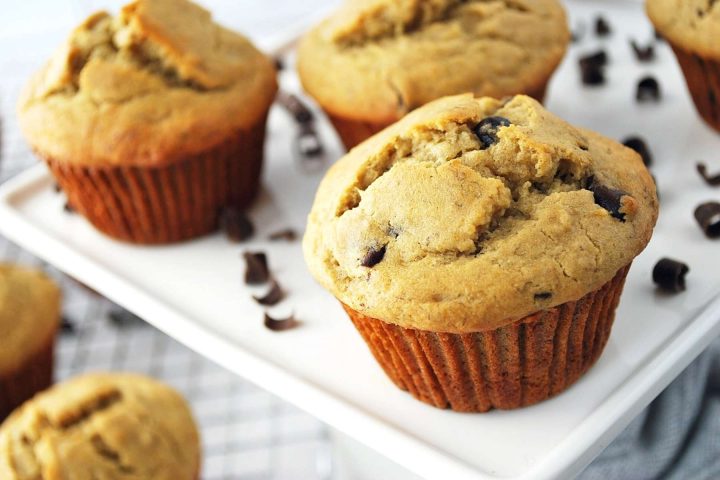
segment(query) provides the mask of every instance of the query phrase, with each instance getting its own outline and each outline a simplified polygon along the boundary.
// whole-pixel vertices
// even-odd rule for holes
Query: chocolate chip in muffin
[[[239,208],[227,206],[223,208],[219,215],[219,225],[229,239],[234,242],[242,242],[250,238],[254,233],[254,226],[245,213]]]
[[[290,228],[279,230],[270,234],[268,238],[273,241],[283,240],[288,241],[293,241],[297,239],[297,233],[294,229]]]
[[[481,142],[481,150],[484,150],[495,144],[498,140],[497,134],[500,128],[510,126],[511,122],[506,118],[498,116],[492,116],[484,119],[474,128],[474,132]]]
[[[253,296],[252,298],[257,302],[262,305],[271,306],[275,305],[281,301],[284,297],[285,293],[274,277],[271,281],[271,286],[269,291],[265,295],[261,297]]]
[[[245,277],[245,283],[251,285],[265,284],[269,280],[270,276],[268,265],[267,256],[264,252],[245,252],[242,254],[246,264]]]
[[[291,329],[298,326],[299,322],[295,318],[293,314],[288,317],[283,319],[276,319],[265,313],[264,316],[264,323],[265,327],[273,331],[283,331]]]
[[[702,230],[708,238],[716,238],[720,237],[720,203],[716,202],[707,202],[700,205],[695,209],[694,216]]]
[[[609,23],[602,15],[598,15],[595,19],[595,32],[598,37],[606,37],[612,33],[612,29]]]
[[[661,91],[659,83],[653,76],[646,76],[638,82],[636,94],[636,100],[639,102],[649,102],[651,101],[656,102],[660,100],[661,96]]]
[[[598,183],[595,179],[591,177],[588,182],[588,188],[593,194],[595,203],[606,210],[615,218],[623,222],[625,221],[625,213],[621,212],[622,206],[622,198],[629,195],[628,193],[623,191],[606,186]]]
[[[652,275],[653,280],[661,290],[674,293],[680,292],[686,289],[685,277],[689,271],[689,267],[684,263],[668,258],[663,258],[657,262],[653,270]]]
[[[643,163],[647,166],[651,166],[652,162],[652,156],[646,143],[641,137],[637,136],[632,136],[627,138],[622,142],[625,146],[634,150],[642,157]]]
[[[553,295],[552,294],[551,292],[539,292],[535,294],[534,295],[534,299],[537,301],[542,301],[551,299]]]
[[[707,184],[711,186],[720,186],[720,172],[713,175],[708,173],[707,166],[703,163],[697,163],[696,167],[698,172]]]
[[[361,261],[361,265],[364,267],[372,268],[383,260],[386,252],[386,245],[379,248],[375,247],[371,247]]]
[[[655,50],[653,44],[649,44],[645,46],[641,46],[636,40],[632,39],[630,42],[631,47],[634,53],[637,60],[641,62],[649,62],[655,60]]]

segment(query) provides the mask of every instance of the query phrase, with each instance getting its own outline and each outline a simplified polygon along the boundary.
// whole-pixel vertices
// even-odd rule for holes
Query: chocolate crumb
[[[62,316],[61,318],[61,322],[60,327],[61,334],[68,334],[72,335],[76,332],[76,328],[74,322],[73,322],[68,318],[66,316]]]
[[[498,139],[497,135],[500,128],[510,126],[511,122],[506,118],[498,116],[492,116],[486,118],[479,122],[477,126],[474,128],[474,132],[481,142],[481,150],[484,150],[497,143]]]
[[[297,123],[303,124],[314,121],[314,116],[312,112],[296,95],[281,91],[277,95],[277,100],[293,117]]]
[[[119,307],[114,309],[109,312],[108,316],[111,322],[117,327],[121,328],[125,328],[139,326],[143,326],[147,325],[146,322],[136,315],[127,310]]]
[[[606,37],[612,33],[612,29],[608,21],[602,16],[598,15],[595,20],[595,32],[598,37]]]
[[[365,267],[372,268],[383,260],[386,252],[386,245],[384,245],[378,249],[377,247],[370,248],[362,260],[361,265]]]
[[[537,301],[546,300],[550,299],[553,296],[551,292],[539,292],[534,295],[534,299]]]
[[[251,285],[265,284],[269,280],[270,276],[267,258],[267,255],[263,252],[245,252],[242,254],[246,264],[245,279],[245,283]]]
[[[636,40],[632,39],[630,42],[633,51],[637,60],[641,62],[649,62],[655,60],[655,50],[653,44],[649,44],[645,46],[640,46]]]
[[[708,173],[707,166],[703,163],[698,162],[696,166],[697,170],[700,175],[708,185],[713,186],[720,186],[720,171],[716,174],[712,175]]]
[[[262,305],[271,306],[275,305],[281,301],[284,297],[285,293],[282,289],[277,281],[273,278],[271,281],[271,287],[269,291],[265,295],[261,297],[253,296],[252,298],[257,302]]]
[[[270,234],[268,238],[273,241],[282,240],[289,241],[293,241],[297,239],[297,235],[296,231],[290,228],[277,231]]]
[[[657,262],[653,270],[652,275],[653,280],[661,290],[674,293],[680,292],[686,290],[685,276],[689,271],[689,267],[684,263],[668,258],[663,258]]]
[[[645,141],[641,137],[637,136],[632,136],[625,139],[623,143],[626,147],[630,148],[635,151],[640,155],[642,159],[644,164],[648,167],[652,165],[653,161],[652,155],[649,150]]]
[[[628,193],[623,191],[605,186],[596,182],[594,178],[590,178],[588,188],[593,194],[595,203],[606,210],[615,218],[625,223],[625,213],[621,212],[622,204],[622,198],[628,195]]]
[[[242,242],[250,238],[254,233],[254,227],[252,223],[245,213],[239,208],[227,206],[220,211],[219,218],[219,226],[225,233],[228,239],[234,242]]]
[[[300,324],[294,317],[294,315],[290,315],[289,317],[282,319],[276,319],[265,313],[264,316],[264,323],[265,327],[273,331],[283,331],[291,329],[296,327]]]
[[[660,100],[661,96],[661,90],[658,82],[653,76],[648,76],[643,78],[638,82],[636,94],[636,100],[639,102],[649,102],[651,101],[656,102]]]
[[[712,239],[720,237],[720,203],[716,202],[708,202],[700,205],[696,208],[694,214],[695,218],[707,237]]]

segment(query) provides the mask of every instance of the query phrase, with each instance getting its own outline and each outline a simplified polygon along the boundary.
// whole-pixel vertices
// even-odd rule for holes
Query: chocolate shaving
[[[62,334],[68,334],[72,335],[76,332],[76,328],[74,322],[73,322],[68,318],[64,316],[61,316],[60,330]]]
[[[637,60],[641,62],[649,62],[655,60],[655,50],[653,44],[649,44],[644,47],[640,46],[634,39],[630,41],[630,43],[633,51]]]
[[[293,241],[297,239],[297,235],[296,231],[290,228],[280,230],[270,234],[268,238],[271,240],[276,241],[278,240]]]
[[[283,331],[291,329],[297,327],[299,323],[292,314],[288,317],[283,319],[276,319],[265,313],[264,316],[264,323],[265,327],[273,331]]]
[[[716,174],[712,175],[708,173],[707,166],[703,163],[697,163],[696,167],[698,172],[707,184],[711,186],[720,186],[720,171]]]
[[[362,260],[361,265],[365,267],[371,268],[376,265],[382,261],[385,255],[386,251],[386,245],[384,245],[379,249],[375,247],[368,250],[368,251]]]
[[[228,239],[234,242],[242,242],[250,238],[254,233],[254,226],[250,220],[241,209],[228,206],[221,209],[218,221],[220,227],[225,233]]]
[[[636,100],[639,102],[649,102],[651,101],[656,102],[660,100],[661,96],[661,90],[658,82],[653,76],[648,76],[643,78],[638,82],[636,94]]]
[[[257,302],[262,305],[271,306],[275,305],[281,301],[284,297],[285,293],[282,289],[277,281],[273,278],[271,281],[271,287],[269,291],[265,295],[261,297],[253,296],[252,298]]]
[[[694,210],[694,216],[703,231],[707,237],[712,239],[720,237],[720,203],[716,202],[708,202],[700,205]]]
[[[653,280],[661,290],[674,293],[680,292],[686,290],[685,276],[689,271],[689,267],[684,263],[668,258],[663,258],[657,262],[653,270],[652,275]]]
[[[109,312],[108,316],[112,323],[116,326],[120,328],[126,328],[138,326],[143,326],[147,325],[146,322],[136,315],[125,309],[121,308],[117,308]]]
[[[598,37],[605,37],[611,34],[612,30],[610,25],[608,21],[602,16],[597,16],[595,20],[595,32]]]
[[[511,122],[506,118],[498,116],[493,116],[482,119],[474,129],[474,131],[481,143],[481,150],[484,150],[497,143],[498,139],[497,135],[500,128],[510,126]]]
[[[314,116],[312,112],[296,95],[281,91],[277,95],[277,100],[293,117],[297,123],[303,124],[314,121]]]
[[[637,152],[642,158],[643,162],[646,166],[651,166],[653,160],[652,155],[649,150],[645,141],[641,138],[637,136],[633,136],[625,139],[623,143],[626,147],[630,148]]]
[[[251,285],[265,284],[270,278],[267,257],[264,252],[245,252],[242,254],[246,264],[245,277],[245,283]]]
[[[598,183],[591,177],[588,188],[593,194],[595,203],[606,210],[615,218],[625,223],[625,213],[621,212],[622,204],[622,198],[628,195],[628,193],[617,189],[614,189]]]
[[[553,294],[550,292],[539,292],[534,295],[534,299],[537,300],[547,300],[551,298],[552,298]]]

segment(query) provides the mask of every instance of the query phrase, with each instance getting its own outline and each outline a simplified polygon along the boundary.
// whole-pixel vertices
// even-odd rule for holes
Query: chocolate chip
[[[604,73],[602,69],[598,67],[587,67],[582,69],[581,74],[581,80],[584,85],[591,86],[597,86],[605,84],[606,81]]]
[[[375,247],[368,250],[368,251],[362,260],[361,265],[365,267],[371,268],[376,265],[382,261],[385,255],[386,251],[386,245],[381,246],[383,247],[377,248]]]
[[[634,39],[630,41],[630,43],[633,51],[637,60],[641,62],[649,62],[655,59],[655,50],[653,44],[649,44],[645,46],[640,46]]]
[[[289,241],[293,241],[297,239],[297,235],[296,231],[290,228],[277,231],[270,234],[268,238],[273,241],[282,240]]]
[[[245,252],[242,254],[246,264],[245,277],[245,283],[252,285],[264,284],[269,280],[270,276],[267,258],[267,255],[263,252]]]
[[[623,223],[625,220],[625,213],[621,212],[622,204],[622,197],[627,196],[629,193],[616,189],[614,189],[598,183],[592,177],[589,181],[588,189],[593,193],[595,203],[609,212],[613,217],[622,221]]]
[[[639,102],[659,101],[661,97],[660,87],[658,82],[653,76],[648,76],[643,78],[638,82],[636,94],[636,100]]]
[[[661,290],[676,293],[686,289],[685,276],[689,271],[689,267],[684,263],[668,258],[663,258],[657,262],[653,270],[652,275],[653,280]]]
[[[280,91],[277,95],[277,101],[292,115],[296,122],[302,124],[310,122],[314,120],[314,116],[312,112],[300,99],[300,98],[293,94]]]
[[[136,315],[125,309],[121,308],[117,308],[110,311],[108,315],[111,322],[116,326],[120,328],[126,328],[139,326],[143,326],[147,325],[146,322]]]
[[[580,57],[578,61],[581,73],[581,78],[584,85],[593,86],[601,85],[605,83],[604,67],[608,64],[609,58],[605,50],[599,50],[597,52]]]
[[[703,231],[708,238],[716,238],[720,237],[720,203],[716,202],[708,202],[700,205],[695,209],[694,216]]]
[[[64,316],[61,319],[60,330],[62,334],[68,334],[72,335],[76,332],[76,328],[74,322],[73,322],[68,318]]]
[[[609,23],[604,17],[599,15],[595,20],[595,32],[598,37],[606,37],[612,33],[611,27]]]
[[[623,143],[626,147],[630,148],[638,153],[642,157],[643,162],[646,166],[650,166],[652,163],[652,155],[649,150],[645,141],[640,137],[636,136],[632,136],[625,139]]]
[[[534,295],[534,299],[537,301],[547,300],[551,298],[552,298],[553,294],[550,292],[539,292]]]
[[[606,66],[609,62],[609,56],[605,50],[599,50],[594,53],[588,54],[580,57],[578,61],[581,67],[584,66],[597,66],[602,67]]]
[[[257,302],[262,305],[271,306],[276,304],[280,302],[284,297],[285,293],[282,289],[277,281],[273,278],[271,281],[271,287],[269,291],[265,295],[261,297],[253,296],[252,298]]]
[[[492,116],[484,119],[474,128],[474,132],[481,142],[481,150],[487,149],[498,141],[497,135],[500,128],[510,126],[511,122],[506,118],[498,116]]]
[[[697,163],[696,167],[698,172],[707,184],[711,186],[720,186],[720,172],[716,174],[712,175],[708,173],[707,166],[703,163]]]
[[[282,319],[276,319],[265,313],[264,316],[264,323],[265,327],[273,331],[282,331],[291,329],[296,327],[300,324],[294,317],[294,315],[290,315],[289,317]]]
[[[254,232],[254,227],[251,221],[241,209],[234,207],[224,207],[219,214],[219,225],[229,239],[234,242],[243,242],[252,236]]]

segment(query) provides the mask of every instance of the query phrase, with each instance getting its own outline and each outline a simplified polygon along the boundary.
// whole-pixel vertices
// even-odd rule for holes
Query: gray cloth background
[[[720,480],[720,340],[716,340],[711,347],[693,362],[659,397],[654,400],[598,458],[579,476],[577,480]]]

